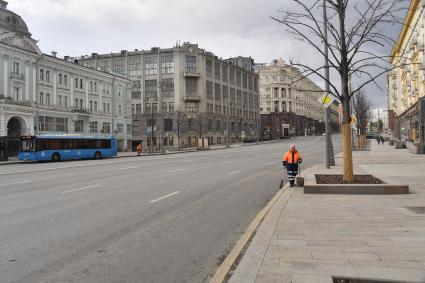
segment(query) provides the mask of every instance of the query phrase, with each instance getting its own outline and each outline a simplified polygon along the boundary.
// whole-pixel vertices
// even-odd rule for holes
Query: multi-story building
[[[408,146],[415,152],[425,152],[425,49],[425,13],[424,15],[425,4],[425,0],[412,0],[409,7],[406,18],[398,40],[392,50],[390,62],[395,69],[388,74],[388,99],[389,123],[397,139],[402,141],[406,141]]]
[[[127,147],[127,142],[131,140],[130,85],[129,79],[81,66],[71,61],[57,58],[55,52],[50,55],[43,54],[32,37],[25,23],[20,16],[7,9],[7,2],[0,0],[0,139],[3,153],[6,143],[10,156],[17,153],[19,143],[18,138],[23,135],[31,135],[76,133],[88,135],[103,135],[115,133],[119,141],[119,149],[124,151]]]
[[[236,142],[244,139],[257,137],[257,126],[259,110],[258,78],[253,69],[254,63],[252,59],[240,57],[224,60],[200,48],[196,44],[184,43],[167,49],[155,48],[148,50],[121,51],[120,53],[102,54],[94,53],[90,56],[83,56],[78,60],[80,65],[124,76],[130,79],[133,83],[131,106],[133,117],[133,148],[142,141],[150,149],[157,149],[163,144],[164,148],[197,146],[199,139],[208,139],[209,144],[225,144],[228,132],[230,142]]]
[[[324,118],[324,108],[319,102],[319,97],[325,92],[313,82],[302,74],[297,68],[286,64],[283,59],[278,59],[269,64],[256,64],[256,71],[259,75],[260,101],[260,110],[262,118],[262,125],[264,136],[277,137],[291,135],[317,134],[324,131],[324,126],[322,122]],[[335,123],[337,122],[337,116],[336,107],[332,105],[332,118]],[[285,125],[289,132],[284,134],[281,125]],[[278,118],[279,123],[273,123]]]

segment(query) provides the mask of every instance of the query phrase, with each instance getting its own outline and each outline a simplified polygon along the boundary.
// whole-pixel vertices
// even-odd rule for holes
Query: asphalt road
[[[304,168],[323,161],[324,137],[302,137],[278,143],[236,147],[231,149],[161,156],[53,163],[4,165],[0,167],[0,282],[205,282],[244,231],[248,224],[277,191],[282,174],[281,157],[291,143],[296,143],[304,158]],[[340,149],[340,136],[334,136],[334,143],[337,153]]]

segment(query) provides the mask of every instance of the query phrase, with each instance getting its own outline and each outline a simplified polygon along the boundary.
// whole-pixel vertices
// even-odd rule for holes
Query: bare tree
[[[371,122],[373,116],[372,109],[373,106],[370,100],[367,96],[363,90],[360,90],[352,99],[352,111],[355,116],[357,129],[359,130],[358,145],[359,147],[363,147],[365,142],[366,136],[366,131],[368,123]]]
[[[344,152],[344,181],[350,183],[354,181],[351,141],[350,128],[351,113],[350,108],[350,100],[366,86],[372,83],[376,84],[376,79],[396,67],[388,65],[389,56],[380,55],[377,50],[387,45],[395,44],[395,39],[384,33],[385,27],[389,25],[398,25],[402,23],[401,13],[406,10],[405,0],[293,0],[296,9],[290,11],[280,10],[280,17],[271,17],[276,21],[284,25],[288,31],[298,39],[306,43],[322,56],[326,56],[323,47],[324,43],[329,51],[329,64],[332,74],[337,74],[339,78],[338,82],[326,78],[323,74],[324,66],[311,66],[307,64],[291,62],[292,64],[303,69],[303,75],[309,76],[314,75],[330,83],[331,93],[339,99],[343,106],[343,123],[342,127]],[[330,37],[327,41],[324,34],[325,30],[321,12],[323,8],[322,1],[326,4],[329,15],[327,30]],[[358,87],[350,92],[349,88],[351,77],[358,82]]]

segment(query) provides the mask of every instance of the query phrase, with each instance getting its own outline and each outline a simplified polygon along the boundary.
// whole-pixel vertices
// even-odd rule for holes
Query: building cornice
[[[391,61],[392,62],[396,56],[397,53],[401,50],[403,43],[406,39],[406,37],[408,33],[409,28],[411,27],[412,21],[416,12],[417,12],[417,8],[421,0],[412,0],[408,9],[408,13],[407,14],[401,31],[399,37],[398,41],[397,41],[392,50],[390,59]]]

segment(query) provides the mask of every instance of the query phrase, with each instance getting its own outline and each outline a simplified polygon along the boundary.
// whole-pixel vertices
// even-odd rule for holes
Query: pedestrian
[[[378,143],[379,145],[381,141],[380,136],[377,136],[376,139]]]
[[[136,150],[137,152],[137,156],[140,156],[142,152],[142,143],[139,143],[137,146]]]
[[[382,135],[381,138],[381,142],[383,146],[385,142],[385,140],[383,136]]]
[[[295,145],[291,145],[289,150],[283,157],[282,163],[285,170],[286,168],[288,176],[290,183],[290,187],[294,187],[295,179],[298,173],[299,168],[299,164],[301,164],[302,160],[302,158],[301,153],[297,151]]]

